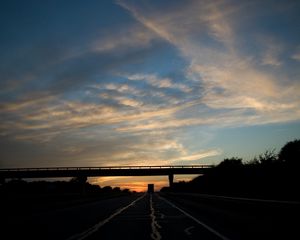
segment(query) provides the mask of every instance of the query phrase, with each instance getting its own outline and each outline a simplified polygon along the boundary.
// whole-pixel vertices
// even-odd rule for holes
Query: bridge
[[[169,180],[169,185],[172,186],[173,184],[174,175],[191,174],[204,174],[212,168],[212,165],[184,165],[180,166],[123,166],[101,167],[62,167],[40,168],[14,168],[0,169],[0,178],[2,182],[6,179],[12,179],[35,178],[49,178],[72,177],[77,177],[85,180],[89,177],[117,176],[168,176]]]

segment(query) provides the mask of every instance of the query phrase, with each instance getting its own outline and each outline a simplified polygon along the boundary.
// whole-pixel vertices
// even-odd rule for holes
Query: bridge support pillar
[[[169,174],[168,176],[169,180],[169,187],[172,187],[173,186],[174,176],[173,174]]]

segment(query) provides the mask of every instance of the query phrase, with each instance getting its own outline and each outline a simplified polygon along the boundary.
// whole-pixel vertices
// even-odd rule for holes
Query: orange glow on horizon
[[[169,186],[168,177],[166,176],[145,176],[133,177],[129,176],[131,177],[97,177],[89,178],[89,183],[98,185],[101,187],[108,186],[115,187],[119,187],[122,189],[128,189],[132,191],[140,192],[144,192],[147,191],[148,185],[148,184],[153,183],[155,187],[155,191],[159,191],[162,187]],[[191,176],[192,175],[186,175],[176,176],[175,174],[174,179],[175,182],[182,181],[190,181],[191,179],[195,177],[195,175]]]

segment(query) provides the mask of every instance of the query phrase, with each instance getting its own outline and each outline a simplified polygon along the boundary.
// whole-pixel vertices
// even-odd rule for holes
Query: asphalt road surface
[[[5,219],[1,233],[1,239],[43,239],[64,240],[123,239],[150,239],[154,240],[165,239],[224,239],[300,239],[297,229],[299,222],[299,203],[291,202],[266,201],[220,197],[206,195],[180,194],[170,194],[166,195],[156,194],[134,194],[129,196],[125,196],[72,206],[67,208],[54,210],[22,216],[10,216]]]

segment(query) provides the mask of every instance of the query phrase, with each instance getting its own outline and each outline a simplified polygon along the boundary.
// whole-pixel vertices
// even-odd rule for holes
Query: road
[[[299,203],[289,202],[265,201],[219,197],[209,195],[185,194],[134,194],[129,196],[125,196],[77,205],[67,208],[54,210],[23,216],[10,216],[5,221],[3,230],[1,239],[46,239],[65,240],[122,239],[150,239],[154,240],[165,239],[224,239],[293,239],[300,239],[297,231],[299,212]]]

